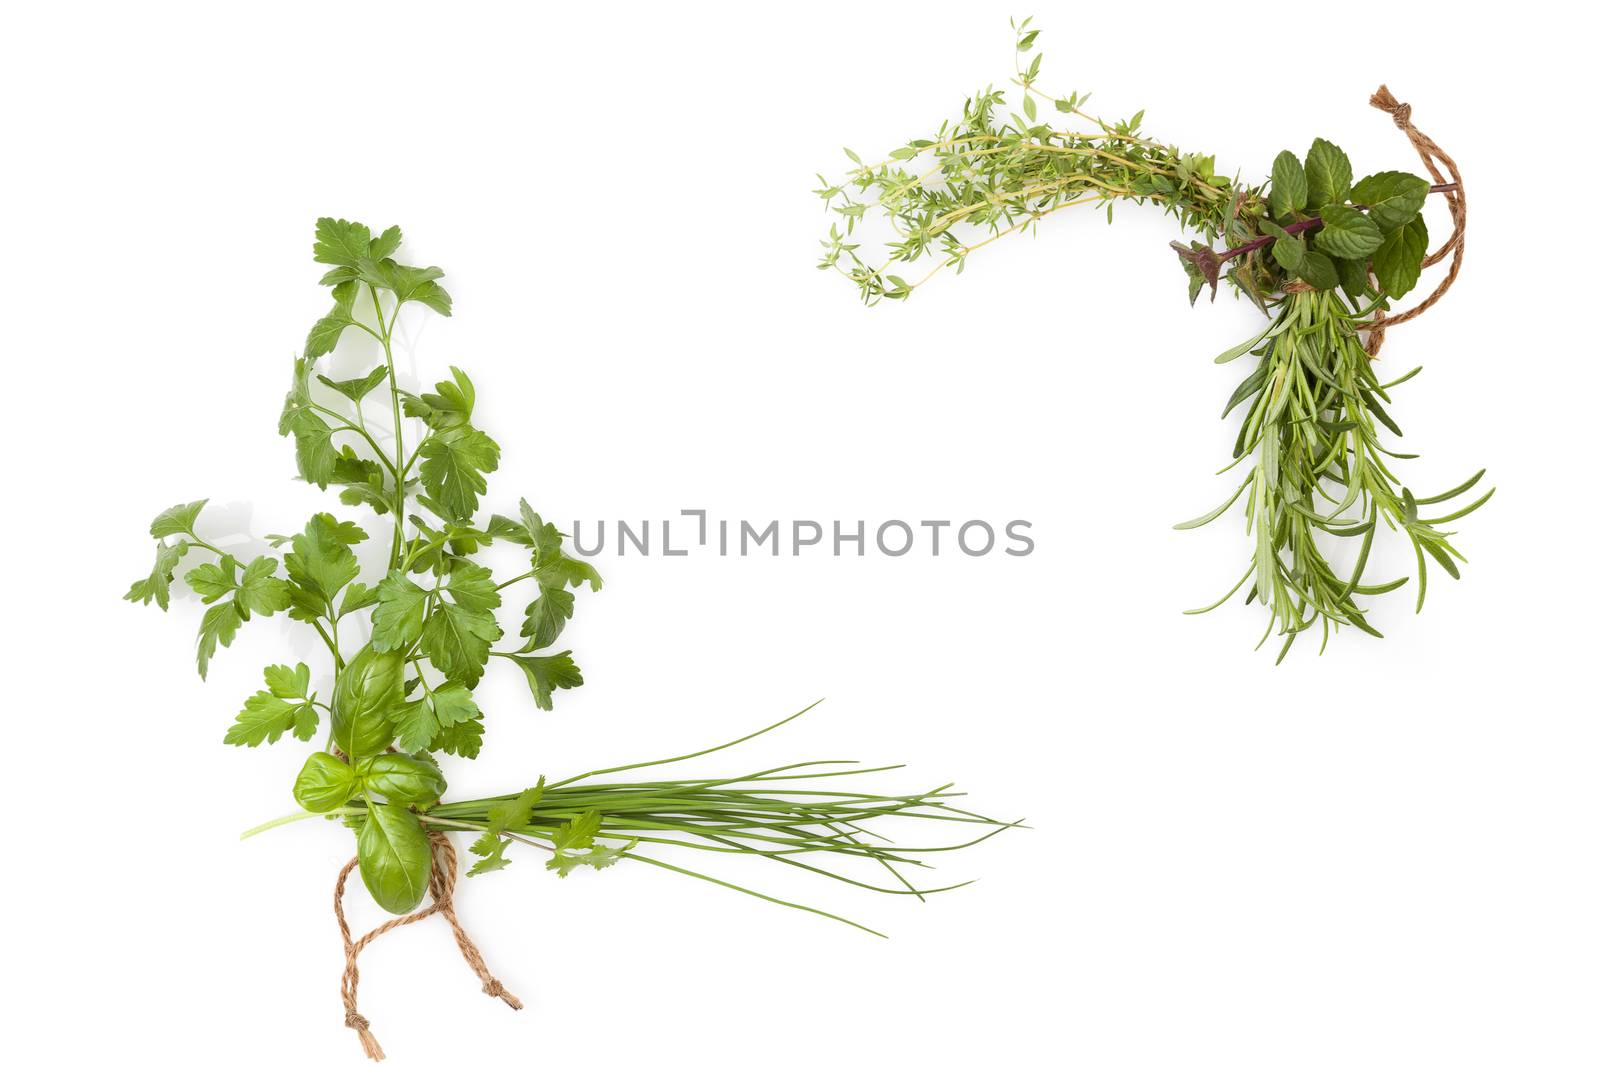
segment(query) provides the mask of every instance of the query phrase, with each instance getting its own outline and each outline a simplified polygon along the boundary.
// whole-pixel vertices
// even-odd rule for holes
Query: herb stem
[[[391,328],[400,311],[397,305],[394,319],[386,324],[376,287],[369,283],[368,287],[381,333],[380,340],[383,350],[387,371],[395,438],[395,458],[391,472],[396,472],[395,501],[395,531],[390,563],[391,570],[398,566],[403,551],[404,537],[405,487],[403,472],[408,466],[405,455],[401,406],[392,353]]]

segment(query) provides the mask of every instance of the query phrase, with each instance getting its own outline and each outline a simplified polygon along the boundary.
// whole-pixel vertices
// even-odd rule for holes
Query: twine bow
[[[426,918],[436,913],[442,915],[449,924],[464,959],[480,980],[485,994],[499,998],[516,1011],[523,1007],[522,1002],[505,988],[489,971],[480,952],[459,923],[453,905],[453,894],[458,872],[458,859],[455,847],[445,834],[431,831],[428,835],[432,860],[428,890],[433,903],[417,911],[385,922],[354,941],[343,908],[343,897],[348,878],[358,865],[358,858],[352,858],[340,871],[335,886],[334,909],[344,946],[345,966],[341,981],[341,993],[345,1010],[345,1025],[355,1030],[368,1057],[378,1062],[385,1058],[381,1047],[371,1032],[368,1020],[357,1011],[357,991],[359,982],[358,955],[373,940],[390,931]]]

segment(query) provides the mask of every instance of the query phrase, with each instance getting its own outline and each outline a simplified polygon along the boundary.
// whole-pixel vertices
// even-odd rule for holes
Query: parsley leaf
[[[373,614],[372,645],[380,651],[393,651],[406,649],[421,637],[426,609],[431,594],[417,585],[401,572],[397,570],[392,572],[380,582],[376,590],[377,604]]]
[[[148,605],[153,599],[164,612],[168,609],[170,601],[170,589],[175,568],[189,548],[187,541],[173,544],[159,543],[157,547],[156,561],[148,577],[133,582],[124,599]]]
[[[440,596],[425,621],[421,636],[421,650],[447,678],[474,686],[482,674],[491,643],[503,634],[492,613],[501,601],[488,568],[455,558]]]
[[[192,538],[197,536],[194,531],[194,524],[200,512],[207,502],[206,498],[186,504],[179,504],[165,510],[152,521],[149,530],[151,536],[158,539],[179,534],[185,534]]]
[[[209,663],[219,644],[223,647],[230,646],[244,618],[233,600],[215,604],[207,610],[202,619],[197,646],[197,666],[202,680],[206,677]]]
[[[299,740],[309,740],[315,735],[319,717],[309,690],[310,668],[302,662],[294,667],[276,665],[265,668],[264,675],[268,688],[249,697],[223,741],[228,744],[254,747],[264,743],[274,743],[287,731],[292,731]]]
[[[293,617],[305,620],[330,615],[333,597],[358,576],[360,568],[355,556],[348,546],[365,540],[368,534],[353,523],[339,521],[329,513],[319,513],[309,520],[303,532],[292,538],[293,549],[285,556],[286,569],[295,589]]]
[[[447,517],[469,522],[478,507],[478,499],[488,489],[484,474],[498,469],[499,447],[486,433],[468,426],[458,428],[434,433],[423,441],[418,451],[422,458],[419,468],[421,482],[428,492],[445,510]]]
[[[583,680],[580,670],[566,651],[552,655],[544,656],[506,655],[521,668],[529,684],[536,706],[547,711],[553,709],[552,695],[553,689],[570,689],[583,685]]]
[[[389,707],[386,713],[394,725],[396,745],[406,752],[418,752],[431,749],[443,728],[459,725],[482,716],[470,689],[457,682],[448,682],[432,690],[426,690],[420,699],[397,703]]]
[[[562,879],[579,866],[589,866],[599,870],[613,865],[638,842],[631,840],[619,847],[596,846],[594,837],[601,827],[601,814],[592,810],[575,817],[555,830],[551,839],[557,853],[546,862],[547,869],[555,870]]]
[[[469,848],[469,852],[482,857],[467,873],[469,877],[505,868],[511,861],[504,858],[504,852],[511,839],[503,836],[504,831],[522,829],[531,821],[534,809],[544,793],[545,780],[542,775],[537,784],[509,799],[490,806],[486,814],[486,830]]]

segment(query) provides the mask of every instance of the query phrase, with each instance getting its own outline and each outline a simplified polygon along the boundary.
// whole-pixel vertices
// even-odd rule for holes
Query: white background
[[[367,954],[361,1005],[396,1064],[492,1057],[518,1063],[1592,1064],[1600,1060],[1596,728],[1590,691],[1593,343],[1591,236],[1581,210],[1596,167],[1576,29],[1539,2],[1479,15],[1416,3],[1361,10],[1036,7],[1048,85],[1086,90],[1110,117],[1147,108],[1146,129],[1258,181],[1277,151],[1333,138],[1363,171],[1416,167],[1407,143],[1366,97],[1384,79],[1466,172],[1473,222],[1465,275],[1437,310],[1392,334],[1384,363],[1428,370],[1396,397],[1416,485],[1433,492],[1486,465],[1500,495],[1461,526],[1465,580],[1437,575],[1421,617],[1402,592],[1373,608],[1384,642],[1349,632],[1274,669],[1253,607],[1185,618],[1235,578],[1246,551],[1236,517],[1194,534],[1169,528],[1219,500],[1233,431],[1216,418],[1240,371],[1209,359],[1252,330],[1253,312],[1229,299],[1190,309],[1166,242],[1178,232],[1154,210],[1051,218],[1037,238],[1004,242],[903,305],[862,309],[847,283],[812,268],[824,220],[812,175],[927,133],[971,91],[1010,72],[1009,11],[978,3],[586,10],[453,5],[39,5],[10,15],[3,51],[9,559],[6,1007],[15,1062],[357,1063],[360,1051],[342,1024],[330,882],[352,847],[344,830],[307,822],[240,844],[239,829],[287,811],[301,745],[243,751],[217,743],[263,664],[286,657],[287,622],[252,623],[202,684],[192,670],[193,596],[163,615],[116,599],[149,565],[148,518],[167,504],[207,495],[222,506],[204,533],[289,531],[333,500],[298,482],[274,424],[294,351],[327,300],[308,252],[318,214],[404,225],[412,260],[444,267],[457,316],[407,313],[404,378],[425,385],[457,362],[479,383],[481,422],[505,448],[489,499],[503,509],[523,495],[558,521],[660,518],[694,506],[734,519],[1031,519],[1039,549],[1028,558],[605,558],[606,590],[583,597],[567,638],[589,682],[539,714],[515,676],[490,676],[485,756],[449,767],[457,796],[723,740],[827,696],[813,715],[713,769],[836,756],[909,763],[905,785],[958,779],[982,809],[1035,824],[941,863],[940,874],[982,881],[924,905],[745,866],[745,879],[887,928],[887,941],[638,865],[557,881],[531,856],[462,888],[458,906],[496,971],[529,1005],[519,1016],[484,998],[434,921],[391,936]],[[1407,555],[1387,552],[1373,573],[1399,573]]]

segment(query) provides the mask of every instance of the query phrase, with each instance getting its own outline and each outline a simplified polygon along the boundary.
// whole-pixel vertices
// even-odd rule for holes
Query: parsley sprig
[[[397,323],[408,304],[447,317],[453,309],[440,269],[403,264],[398,226],[375,235],[361,223],[325,217],[317,222],[313,258],[325,266],[333,307],[313,325],[295,365],[277,428],[292,441],[299,477],[338,496],[360,521],[325,511],[312,515],[298,534],[268,537],[271,551],[245,560],[197,532],[206,500],[174,505],[151,522],[156,557],[149,575],[132,584],[126,599],[169,609],[177,569],[195,552],[207,557],[181,576],[206,607],[196,644],[199,673],[254,618],[280,614],[313,630],[327,651],[327,664],[272,664],[223,737],[229,745],[254,747],[292,737],[322,745],[308,756],[292,787],[301,811],[246,833],[317,816],[341,820],[355,833],[361,878],[379,905],[397,914],[414,910],[427,890],[433,859],[428,832],[472,830],[473,876],[505,868],[509,844],[520,842],[548,852],[546,866],[564,878],[579,868],[605,869],[626,858],[846,922],[852,921],[646,855],[658,846],[753,855],[884,892],[923,895],[900,870],[923,865],[919,852],[963,847],[971,841],[920,848],[899,847],[862,825],[887,818],[980,825],[983,837],[1011,825],[953,807],[950,786],[902,795],[836,791],[820,780],[894,769],[811,761],[731,778],[617,782],[611,774],[699,757],[750,740],[784,723],[691,755],[608,768],[484,800],[447,802],[442,756],[477,758],[484,744],[485,722],[476,687],[492,666],[519,671],[537,708],[552,710],[558,692],[584,684],[569,651],[552,651],[574,614],[579,589],[601,590],[601,577],[589,563],[565,552],[562,533],[522,500],[512,513],[482,515],[488,476],[499,467],[500,446],[474,423],[476,386],[459,367],[430,391],[408,392],[396,378],[392,345]],[[318,370],[324,358],[356,334],[377,343],[376,365],[358,377],[336,381]],[[509,578],[497,577],[479,557],[495,541],[521,549],[526,565]],[[890,873],[888,888],[798,858],[848,864],[864,861]],[[389,546],[381,573],[367,573],[355,549],[374,537]],[[521,625],[508,636],[496,615],[511,600],[520,605]]]

